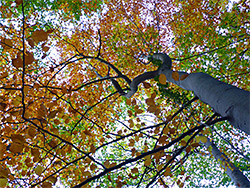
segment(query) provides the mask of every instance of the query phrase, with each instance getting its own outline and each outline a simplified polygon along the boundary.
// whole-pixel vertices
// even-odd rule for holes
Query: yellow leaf
[[[150,166],[151,162],[152,162],[151,157],[152,156],[147,156],[145,157],[146,161],[145,159],[144,164],[146,166]]]
[[[178,72],[173,71],[172,74],[172,78],[176,81],[180,80],[179,79],[179,75]]]
[[[2,188],[3,187],[4,188],[7,184],[8,181],[7,178],[3,177],[0,177],[0,187]]]
[[[161,84],[165,85],[167,80],[166,76],[164,75],[166,74],[160,74],[159,79],[160,84]]]
[[[42,174],[43,168],[39,165],[34,169],[36,170],[34,170],[37,175],[40,176]]]
[[[189,75],[190,74],[183,74],[180,79],[181,81],[186,79]]]
[[[207,137],[203,136],[198,136],[196,139],[199,144],[200,140],[201,142],[206,143],[207,141]]]

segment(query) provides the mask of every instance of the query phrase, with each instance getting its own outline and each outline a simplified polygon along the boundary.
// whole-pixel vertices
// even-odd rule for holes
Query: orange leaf
[[[179,75],[178,72],[173,71],[172,74],[172,78],[176,81],[180,80],[179,79]]]
[[[8,76],[8,72],[4,72],[0,75],[0,79],[5,78]]]
[[[161,84],[165,85],[167,80],[166,76],[164,75],[166,74],[160,74],[159,79],[160,84]]]
[[[183,74],[180,79],[181,81],[185,79],[190,75],[188,74]]]

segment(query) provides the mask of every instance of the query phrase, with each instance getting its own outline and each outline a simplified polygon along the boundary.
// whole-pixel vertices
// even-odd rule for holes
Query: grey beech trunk
[[[250,134],[250,92],[241,89],[218,80],[205,73],[192,73],[187,76],[184,80],[174,80],[172,76],[173,71],[171,69],[172,62],[169,56],[165,54],[161,53],[156,53],[151,58],[162,61],[162,66],[156,71],[147,72],[143,74],[136,77],[130,84],[131,90],[123,96],[130,97],[137,91],[139,83],[148,79],[151,79],[158,75],[163,74],[166,76],[168,82],[171,82],[177,85],[186,90],[193,91],[196,96],[202,101],[212,107],[216,113],[220,114],[222,117],[226,117],[231,124],[235,127],[243,131],[248,134]],[[188,74],[185,72],[178,72],[180,78],[184,75]]]
[[[232,163],[230,161],[228,157],[217,148],[215,144],[207,139],[207,143],[203,143],[212,156],[218,161],[225,170],[226,174],[230,177],[237,187],[245,188],[249,188],[250,187],[250,183],[246,176]]]

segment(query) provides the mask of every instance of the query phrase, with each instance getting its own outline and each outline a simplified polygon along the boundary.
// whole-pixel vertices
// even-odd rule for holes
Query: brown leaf
[[[33,32],[31,36],[33,40],[37,43],[39,42],[46,41],[48,38],[48,33],[43,30],[37,30]]]
[[[32,38],[28,38],[30,39],[27,39],[28,44],[33,48],[34,48],[35,44],[33,39]]]
[[[179,79],[179,75],[178,72],[173,71],[172,74],[172,78],[176,81],[180,80]]]
[[[33,54],[29,52],[28,51],[25,55],[25,64],[28,65],[32,64],[34,60]]]
[[[6,50],[11,49],[13,45],[12,40],[10,39],[5,39],[1,40],[1,46]]]
[[[142,83],[145,89],[146,88],[147,89],[151,87],[151,85],[150,84],[146,82],[142,82]]]
[[[50,49],[48,46],[44,46],[46,47],[43,47],[43,51],[46,52]]]
[[[189,75],[190,74],[183,74],[180,79],[181,81],[186,79]]]
[[[15,1],[18,6],[23,3],[23,0],[15,0]]]
[[[56,115],[58,112],[57,110],[54,110],[50,112],[48,116],[49,119],[53,119]]]
[[[12,60],[12,65],[17,68],[22,68],[23,66],[23,62],[21,57],[19,53],[17,56],[17,58],[13,59]]]

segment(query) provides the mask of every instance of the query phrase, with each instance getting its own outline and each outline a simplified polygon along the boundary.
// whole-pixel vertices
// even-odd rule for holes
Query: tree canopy
[[[76,1],[62,0],[43,1],[39,0],[5,0],[0,2],[0,172],[0,187],[51,187],[56,184],[72,187],[151,187],[155,186],[170,187],[176,184],[180,187],[209,186],[213,187],[230,185],[241,186],[230,173],[236,171],[249,183],[246,177],[250,177],[250,148],[249,137],[244,130],[237,129],[230,124],[226,118],[215,112],[208,104],[204,104],[193,92],[184,89],[174,84],[164,75],[157,72],[165,64],[155,58],[158,53],[168,54],[172,61],[167,68],[172,69],[171,79],[178,81],[187,79],[191,73],[203,72],[221,81],[249,92],[250,88],[249,72],[250,44],[249,16],[250,4],[245,0],[236,1],[202,0],[108,0]],[[128,94],[135,88],[133,95]],[[250,108],[243,109],[249,113]]]

